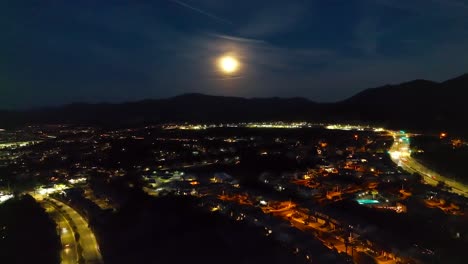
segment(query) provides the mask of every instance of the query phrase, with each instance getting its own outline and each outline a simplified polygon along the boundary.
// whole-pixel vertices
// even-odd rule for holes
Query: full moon
[[[229,56],[224,56],[220,58],[219,57],[218,64],[219,68],[225,73],[229,74],[237,71],[239,67],[239,62],[235,57]]]

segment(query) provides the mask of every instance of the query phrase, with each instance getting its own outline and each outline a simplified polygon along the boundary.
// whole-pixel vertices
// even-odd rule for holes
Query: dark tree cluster
[[[30,196],[28,195],[19,198],[11,199],[0,206],[0,263],[13,263],[17,264],[28,263],[45,263],[49,264],[60,263],[60,240],[56,230],[56,225],[49,217],[43,208]]]
[[[413,139],[412,146],[418,149],[423,149],[424,153],[415,153],[413,156],[424,164],[429,165],[442,175],[455,179],[464,183],[468,183],[468,179],[465,166],[460,166],[460,164],[464,164],[468,159],[468,147],[464,146],[456,148],[449,142],[445,140],[441,140],[437,137],[425,137],[421,136]]]
[[[261,231],[243,224],[236,223],[223,216],[210,213],[202,210],[196,206],[196,201],[191,198],[181,197],[167,197],[154,199],[136,193],[129,201],[105,226],[100,227],[101,248],[106,262],[110,264],[131,263],[259,263],[303,263],[292,252],[273,240],[261,234]]]
[[[407,200],[408,214],[396,214],[390,211],[381,211],[361,206],[352,201],[342,201],[329,206],[327,210],[354,215],[348,220],[359,228],[365,228],[368,237],[373,241],[377,242],[382,249],[399,253],[412,251],[424,248],[430,249],[434,251],[434,255],[421,253],[421,257],[426,261],[434,263],[465,263],[465,261],[459,257],[459,253],[468,247],[468,241],[463,238],[455,238],[453,235],[454,229],[461,234],[466,234],[466,220],[454,217],[450,218],[450,222],[445,224],[447,217],[444,213],[434,210],[424,210],[424,205],[416,199],[412,198]]]

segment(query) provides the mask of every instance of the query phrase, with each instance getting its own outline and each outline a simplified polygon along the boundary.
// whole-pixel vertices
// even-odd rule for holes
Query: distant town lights
[[[2,203],[14,197],[13,196],[12,194],[3,194],[5,195],[0,195],[0,203]]]

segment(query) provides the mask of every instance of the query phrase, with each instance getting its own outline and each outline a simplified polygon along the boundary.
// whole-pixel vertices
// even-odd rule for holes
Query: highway
[[[54,205],[44,200],[40,202],[43,207],[56,223],[59,231],[62,246],[61,259],[61,264],[74,264],[78,263],[79,259],[78,252],[78,246],[75,240],[73,230],[70,224],[62,214],[58,211]]]
[[[69,206],[62,202],[55,199],[49,198],[53,203],[61,207],[61,211],[69,216],[72,222],[76,227],[77,232],[79,235],[79,244],[83,250],[82,255],[86,263],[94,264],[103,263],[102,258],[97,241],[92,230],[88,226],[87,222],[79,213]]]
[[[93,232],[88,226],[87,221],[75,210],[61,201],[49,197],[45,199],[42,199],[38,196],[34,196],[40,203],[51,215],[56,222],[58,227],[60,228],[60,232],[63,250],[61,254],[62,258],[62,264],[79,263],[80,256],[79,251],[80,246],[82,250],[81,255],[83,262],[81,263],[92,264],[102,264],[103,262],[97,241]],[[74,238],[78,234],[80,239],[76,243]]]
[[[446,186],[451,187],[451,192],[467,197],[468,197],[468,186],[449,178],[443,176],[437,173],[426,167],[413,158],[411,157],[410,142],[410,135],[406,133],[402,132],[388,131],[394,138],[394,142],[389,151],[392,161],[399,166],[400,166],[405,170],[411,173],[415,172],[420,174],[423,178],[425,182],[431,185],[436,186],[440,181],[444,182]]]

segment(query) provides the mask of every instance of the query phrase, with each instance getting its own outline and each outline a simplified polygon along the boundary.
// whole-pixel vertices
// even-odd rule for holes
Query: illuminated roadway
[[[344,241],[345,239],[342,234],[336,234],[334,230],[321,223],[312,221],[303,221],[310,216],[303,213],[299,213],[296,209],[296,205],[287,202],[283,202],[280,208],[272,208],[269,206],[261,208],[266,213],[270,213],[287,221],[296,228],[304,232],[311,232],[315,233],[315,237],[321,241],[324,245],[330,249],[334,248],[339,252],[344,252],[350,256],[354,256],[354,252],[360,252],[367,254],[368,247],[357,244],[346,246]],[[379,264],[393,264],[397,261],[390,259],[384,259],[369,255],[371,257]],[[295,214],[300,217],[294,217]]]
[[[73,230],[70,224],[66,219],[63,214],[60,213],[53,204],[44,200],[40,203],[45,209],[48,214],[50,214],[54,221],[55,221],[60,233],[60,237],[62,246],[61,257],[61,264],[73,264],[78,263],[79,259],[78,254],[77,244],[75,240]]]
[[[451,188],[451,192],[467,197],[468,197],[468,186],[449,178],[443,176],[431,170],[411,157],[410,144],[410,135],[404,132],[400,132],[388,131],[393,136],[394,142],[390,149],[389,153],[393,162],[400,166],[405,170],[412,173],[416,172],[422,176],[425,182],[431,185],[435,186],[441,181],[445,183],[445,185]]]
[[[38,196],[36,198],[51,215],[56,222],[60,230],[62,245],[63,249],[61,254],[62,258],[62,264],[79,263],[78,250],[78,243],[82,250],[81,255],[84,261],[83,263],[92,264],[102,264],[103,262],[97,241],[93,232],[88,226],[87,221],[74,209],[62,202],[49,197],[45,200],[41,200]],[[73,238],[75,236],[74,232],[80,236],[77,244]],[[73,231],[72,225],[76,227],[75,231]],[[66,233],[63,232],[63,228],[66,228]]]
[[[103,263],[98,244],[96,239],[92,231],[88,226],[88,224],[84,218],[77,212],[69,206],[59,201],[54,199],[49,199],[54,203],[59,206],[61,206],[61,210],[68,215],[73,223],[76,227],[77,232],[79,235],[79,239],[80,245],[83,250],[82,255],[86,263]]]

